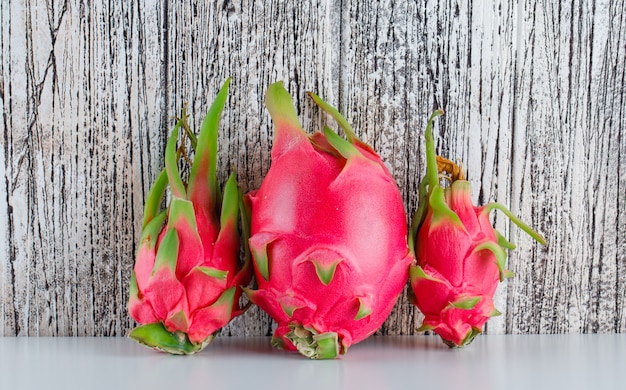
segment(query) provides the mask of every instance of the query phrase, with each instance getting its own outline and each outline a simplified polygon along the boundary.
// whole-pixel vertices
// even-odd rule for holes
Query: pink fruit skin
[[[358,152],[353,157],[345,158],[330,144],[326,136],[319,132],[310,138],[300,127],[289,96],[281,85],[273,84],[268,93],[267,104],[275,125],[275,136],[271,154],[272,164],[259,189],[248,194],[247,200],[251,208],[251,230],[250,247],[254,260],[258,290],[248,292],[249,297],[278,323],[273,340],[287,350],[295,350],[294,344],[285,336],[290,330],[290,324],[314,329],[317,333],[336,332],[343,352],[351,345],[365,339],[380,327],[391,311],[408,278],[408,267],[413,258],[407,246],[407,229],[403,203],[396,184],[378,155],[368,146],[357,140],[352,143]],[[332,280],[325,286],[315,268],[330,269],[337,264]],[[258,265],[266,255],[268,264],[266,276]],[[279,91],[289,97],[282,100],[277,96]]]
[[[433,210],[429,209],[427,216],[416,238],[417,262],[427,276],[435,280],[424,278],[412,278],[412,285],[417,305],[424,315],[423,327],[430,327],[444,339],[460,346],[473,329],[481,329],[486,322],[496,312],[492,299],[500,279],[495,255],[489,250],[474,251],[479,245],[489,241],[497,243],[496,235],[487,215],[481,207],[473,207],[468,181],[456,181],[445,192],[446,204],[457,214],[465,229],[461,228],[450,221],[438,221],[433,225]],[[472,309],[455,308],[450,304],[469,297],[481,298]]]

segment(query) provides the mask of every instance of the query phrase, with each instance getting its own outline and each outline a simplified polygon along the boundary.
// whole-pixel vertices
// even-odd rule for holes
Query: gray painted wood
[[[626,7],[624,0],[560,3],[541,0],[480,2],[434,1],[344,1],[262,2],[249,0],[206,2],[125,1],[93,2],[72,0],[39,2],[20,0],[0,2],[1,37],[0,102],[2,125],[0,163],[0,335],[124,335],[133,324],[126,312],[128,287],[146,194],[162,165],[165,141],[184,102],[197,126],[221,83],[228,76],[234,78],[220,133],[219,176],[223,182],[233,168],[244,192],[258,187],[268,167],[273,128],[262,101],[268,83],[285,79],[306,128],[311,131],[331,122],[305,96],[305,91],[315,91],[345,114],[363,140],[377,148],[399,184],[409,214],[415,211],[417,186],[424,169],[423,131],[428,113],[440,106],[447,111],[435,127],[439,153],[464,162],[477,202],[499,201],[546,235],[549,245],[541,248],[499,214],[492,216],[496,227],[519,246],[508,258],[516,277],[499,286],[495,303],[504,314],[488,323],[491,333],[625,332],[626,317]],[[408,302],[406,292],[379,334],[413,334],[422,318]],[[268,316],[254,307],[223,330],[224,335],[270,335],[273,326]]]

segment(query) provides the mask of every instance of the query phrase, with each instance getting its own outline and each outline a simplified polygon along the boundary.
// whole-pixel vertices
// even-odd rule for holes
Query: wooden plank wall
[[[626,2],[622,0],[567,1],[349,0],[257,1],[253,0],[173,1],[6,0],[0,3],[1,36],[0,105],[2,124],[0,155],[0,335],[62,336],[125,335],[133,324],[126,312],[128,288],[145,196],[162,165],[165,140],[184,102],[197,125],[226,76],[234,78],[220,134],[219,175],[222,182],[233,168],[244,191],[258,187],[270,164],[269,151],[273,130],[262,100],[268,83],[284,79],[305,125],[311,131],[330,121],[304,95],[312,89],[344,113],[362,138],[378,150],[398,182],[409,214],[415,211],[417,185],[424,169],[423,131],[428,113],[440,106],[448,112],[435,126],[439,154],[464,161],[477,202],[499,201],[544,233],[550,244],[541,248],[499,214],[493,214],[496,227],[519,246],[509,256],[509,266],[517,275],[498,288],[496,305],[504,314],[487,324],[490,333],[626,332]],[[413,334],[422,319],[404,295],[379,334]],[[254,307],[222,331],[231,335],[269,335],[273,326],[269,318]]]

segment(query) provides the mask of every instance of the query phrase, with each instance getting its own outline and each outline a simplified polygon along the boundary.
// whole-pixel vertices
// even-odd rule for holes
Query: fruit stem
[[[457,180],[466,180],[466,176],[464,171],[462,167],[450,160],[440,156],[436,156],[438,172],[442,173],[443,172],[447,172],[449,176],[450,183],[451,183]]]
[[[188,116],[186,111],[187,107],[187,103],[185,103],[181,111],[181,117],[175,119],[182,121],[181,125],[184,131],[184,134],[189,138],[191,145],[194,150],[195,151],[197,147],[197,138],[193,131],[191,129],[189,125],[187,120]]]
[[[313,92],[307,92],[308,94],[319,107],[324,111],[333,117],[335,120],[344,131],[350,143],[354,143],[359,140],[355,132],[352,127],[342,114],[340,114],[339,111],[326,102]]]
[[[546,244],[544,237],[530,227],[518,218],[507,208],[503,205],[497,202],[493,202],[488,204],[484,206],[483,212],[488,214],[492,209],[497,209],[501,211],[513,222],[521,229],[542,245]]]
[[[340,346],[337,333],[333,332],[317,333],[314,329],[294,324],[289,326],[292,330],[286,336],[294,345],[302,355],[312,359],[332,359],[337,358],[340,353]]]
[[[437,158],[432,130],[434,119],[444,113],[443,109],[438,109],[432,113],[428,121],[425,133],[426,145],[426,152],[427,174],[429,189],[430,194],[434,188],[439,186],[439,175],[437,163]]]

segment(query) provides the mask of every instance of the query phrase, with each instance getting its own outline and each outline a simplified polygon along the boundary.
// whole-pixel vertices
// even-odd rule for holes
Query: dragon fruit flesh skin
[[[469,344],[481,331],[489,318],[500,314],[494,307],[493,296],[499,282],[514,274],[505,269],[506,249],[516,248],[493,228],[489,219],[489,213],[494,209],[500,210],[516,224],[541,244],[545,244],[543,237],[519,220],[501,204],[492,203],[479,207],[472,205],[470,185],[461,169],[449,160],[436,156],[432,131],[432,120],[444,112],[437,110],[429,119],[426,131],[427,173],[420,187],[419,207],[413,219],[411,234],[414,239],[417,264],[410,267],[410,277],[415,303],[425,317],[420,331],[432,330],[438,334],[449,347],[459,347]],[[444,189],[440,185],[440,175],[444,171],[449,173],[450,186]]]
[[[347,135],[348,142],[328,128],[309,137],[301,127],[290,95],[279,81],[268,88],[266,104],[275,125],[275,135],[271,154],[272,164],[259,189],[247,195],[246,202],[251,214],[251,234],[249,242],[258,283],[258,290],[246,290],[247,297],[270,315],[278,324],[271,343],[276,347],[298,352],[312,359],[336,358],[354,344],[374,333],[388,316],[408,279],[408,268],[414,258],[409,248],[404,206],[397,185],[377,154],[370,147],[359,140],[348,123],[338,112],[314,94],[310,94],[315,103],[335,119]]]
[[[146,201],[142,233],[130,286],[129,313],[140,325],[130,332],[129,337],[146,346],[173,354],[191,354],[199,351],[212,341],[217,331],[244,310],[238,304],[242,291],[241,285],[247,285],[253,272],[247,261],[242,266],[239,261],[240,248],[238,227],[239,209],[244,204],[233,173],[227,181],[222,196],[216,176],[217,132],[220,115],[225,105],[230,80],[226,80],[203,122],[198,139],[189,129],[185,112],[176,125],[168,141],[165,154],[165,167],[151,189]],[[183,184],[178,168],[178,162],[182,149],[177,151],[176,144],[181,126],[185,130],[195,150],[194,162],[191,167],[188,185]],[[167,209],[159,212],[160,205],[169,182],[171,200]]]

